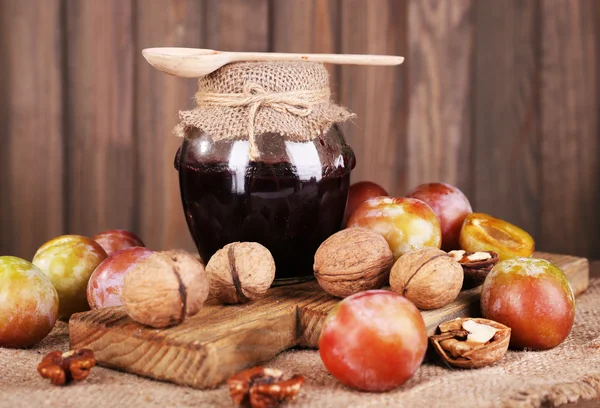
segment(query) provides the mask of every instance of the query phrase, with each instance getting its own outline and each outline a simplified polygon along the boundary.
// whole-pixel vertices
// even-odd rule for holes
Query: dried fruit
[[[503,324],[490,320],[478,318],[457,318],[440,324],[439,329],[440,333],[429,338],[435,350],[445,362],[453,366],[463,368],[478,368],[488,366],[497,362],[506,354],[510,341],[511,329]]]
[[[435,248],[422,248],[404,254],[393,266],[390,275],[390,285],[392,290],[404,296],[415,304],[419,309],[435,309],[445,306],[454,300],[460,292],[463,282],[463,270],[459,263],[445,252]]]
[[[331,295],[339,297],[345,297],[361,291],[372,289],[379,289],[387,283],[389,276],[389,271],[393,263],[393,255],[385,238],[376,232],[365,228],[350,228],[337,232],[322,243],[316,253],[313,267],[315,276],[322,288]]]
[[[128,314],[133,320],[146,325],[159,328],[181,323],[188,317],[195,315],[202,307],[204,302],[208,296],[209,285],[207,276],[203,266],[196,257],[184,251],[175,250],[163,252],[156,252],[136,264],[125,276],[121,298]]]
[[[245,370],[230,377],[227,382],[231,397],[235,405],[239,407],[264,408],[274,408],[283,403],[290,401],[298,395],[304,383],[304,378],[300,375],[295,375],[287,380],[283,380],[283,373],[279,370],[262,367],[255,367],[250,369]]]
[[[96,362],[92,350],[86,349],[72,350],[65,353],[58,351],[51,352],[45,356],[39,364],[37,368],[38,373],[44,378],[50,379],[52,384],[57,385],[64,385],[72,380],[81,381],[85,379],[89,376],[91,368],[95,366]]]
[[[493,251],[498,253],[500,261],[507,259],[518,257],[528,257],[533,254],[535,245],[533,238],[527,232],[516,226],[503,220],[481,213],[472,213],[465,218],[460,235],[460,248],[466,251],[471,252]]]
[[[269,250],[260,244],[253,242],[235,242],[225,246],[214,254],[209,261],[206,268],[210,283],[210,294],[223,303],[228,304],[244,303],[262,296],[267,292],[275,277],[275,265],[274,260]]]
[[[489,273],[499,260],[498,254],[492,251],[476,252],[467,252],[462,250],[448,252],[452,257],[460,263],[464,271],[464,277],[463,288],[472,288],[481,285]]]

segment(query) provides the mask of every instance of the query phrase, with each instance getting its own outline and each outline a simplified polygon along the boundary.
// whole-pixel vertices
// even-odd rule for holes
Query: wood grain
[[[361,67],[343,66],[340,71],[340,102],[358,114],[351,123],[344,124],[343,130],[357,157],[357,165],[352,174],[352,181],[373,180],[382,185],[391,194],[396,195],[405,193],[406,121],[408,111],[407,76],[408,66],[402,65],[398,67]],[[357,0],[343,0],[341,12],[341,53],[372,53],[398,55],[406,55],[407,49],[408,3],[404,0],[372,0],[368,2]]]
[[[597,258],[600,254],[599,240],[600,236],[600,216],[598,210],[600,186],[598,182],[599,169],[598,160],[598,74],[599,70],[596,44],[599,20],[597,10],[598,2],[586,0],[568,1],[541,1],[542,34],[541,95],[541,126],[543,135],[541,146],[542,163],[541,170],[541,225],[539,246],[547,250],[574,253]]]
[[[207,46],[201,47],[227,51],[269,51],[269,4],[268,0],[206,0],[206,11],[204,20]]]
[[[411,189],[422,183],[444,181],[458,186],[467,196],[471,195],[469,158],[472,134],[471,123],[471,105],[472,91],[471,87],[474,23],[474,4],[472,0],[441,1],[433,0],[414,0],[409,5],[409,54],[407,58],[410,80],[409,89],[408,148],[406,157],[408,168],[408,187]]]
[[[340,301],[324,293],[314,280],[301,284],[270,289],[265,297],[244,305],[226,306],[214,304],[207,305],[195,316],[174,327],[160,330],[149,328],[131,321],[122,308],[107,308],[74,315],[69,322],[71,348],[91,348],[100,364],[158,379],[198,388],[213,388],[234,373],[246,367],[268,361],[283,350],[296,346],[316,348],[323,323],[328,313]],[[461,293],[455,301],[441,309],[422,312],[429,334],[433,334],[439,323],[454,318],[480,315],[478,303],[480,287]],[[589,269],[588,259],[538,253],[537,256],[550,260],[562,269],[568,277],[575,293],[580,294],[588,287]]]
[[[193,81],[177,80],[151,70],[139,55],[143,46],[179,45],[240,51],[299,51],[403,54],[408,58],[404,65],[394,68],[331,67],[334,98],[358,113],[355,122],[343,128],[359,159],[352,181],[370,179],[381,183],[394,195],[402,195],[420,182],[443,180],[455,183],[471,198],[475,209],[513,221],[533,234],[540,249],[600,258],[600,204],[598,117],[600,106],[600,2],[593,0],[454,0],[138,0],[0,0],[0,51],[3,56],[0,75],[0,253],[29,257],[43,241],[64,232],[88,234],[115,227],[134,229],[152,248],[192,247],[179,202],[177,183],[170,162],[178,142],[170,136],[171,124],[177,122],[177,110],[192,106]]]
[[[280,52],[288,52],[339,53],[340,29],[339,25],[340,13],[339,0],[306,0],[304,1],[275,1],[271,2],[269,34],[271,39],[271,51]],[[331,90],[334,99],[339,99],[339,76],[340,66],[326,65],[330,75]]]
[[[62,75],[63,48],[62,44],[63,30],[61,26],[61,2],[57,0],[48,0],[41,9],[30,1],[8,0],[0,2],[0,52],[2,59],[0,66],[0,255],[13,255],[30,259],[41,244],[62,232],[64,228],[63,144]]]
[[[178,111],[193,107],[193,96],[197,89],[197,80],[177,78],[158,72],[142,59],[140,50],[149,47],[156,46],[201,47],[204,36],[203,29],[204,12],[203,3],[193,0],[151,0],[137,3],[135,18],[137,48],[135,52],[135,137],[137,160],[136,184],[139,200],[134,204],[139,210],[136,222],[136,228],[140,233],[148,247],[157,249],[166,248],[180,248],[196,251],[187,227],[182,209],[179,186],[178,174],[173,165],[175,154],[182,141],[171,132],[178,121]]]
[[[475,90],[474,115],[473,162],[474,193],[472,202],[477,211],[485,212],[514,223],[525,229],[537,239],[539,238],[540,191],[542,186],[539,182],[540,175],[539,82],[539,3],[532,1],[509,0],[500,2],[477,3],[477,14],[474,85]]]
[[[67,172],[68,216],[67,228],[69,232],[91,236],[103,230],[115,228],[133,229],[135,193],[134,182],[136,160],[133,132],[133,55],[132,0],[81,1],[68,0],[66,4],[67,34],[67,68],[66,72],[68,155],[66,159]]]

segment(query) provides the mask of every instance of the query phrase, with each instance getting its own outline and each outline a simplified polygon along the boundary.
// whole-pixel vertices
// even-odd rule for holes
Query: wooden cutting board
[[[244,305],[226,306],[214,304],[207,305],[196,315],[177,326],[165,329],[153,329],[134,322],[126,314],[123,308],[107,308],[73,315],[69,321],[71,347],[77,349],[86,347],[93,350],[99,364],[153,378],[196,388],[208,388],[218,386],[231,375],[245,368],[269,361],[280,352],[295,346],[316,348],[323,322],[327,314],[339,301],[323,292],[314,280],[306,283],[270,289],[266,297]],[[439,323],[457,317],[476,317],[479,313],[479,287],[462,292],[456,300],[444,308],[422,312],[429,334],[433,334]],[[537,257],[547,259],[559,266],[567,275],[576,295],[580,294],[588,288],[589,268],[587,259],[554,254],[536,253]]]

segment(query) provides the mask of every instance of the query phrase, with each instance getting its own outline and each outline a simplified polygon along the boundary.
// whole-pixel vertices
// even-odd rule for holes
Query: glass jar
[[[334,125],[329,131],[313,140],[300,142],[287,140],[280,135],[272,133],[260,135],[256,140],[260,156],[257,162],[249,159],[249,140],[231,140],[213,141],[209,135],[196,130],[186,130],[185,138],[175,157],[175,166],[178,171],[183,205],[188,226],[202,259],[207,262],[214,253],[228,243],[239,241],[259,242],[270,250],[276,262],[276,283],[293,283],[312,277],[314,253],[323,241],[341,228],[347,199],[351,171],[355,163],[354,153],[346,143],[339,128]]]

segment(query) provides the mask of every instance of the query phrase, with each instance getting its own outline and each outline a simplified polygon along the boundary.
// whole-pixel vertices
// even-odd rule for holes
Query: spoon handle
[[[312,54],[290,53],[268,53],[246,52],[227,52],[231,62],[236,61],[299,61],[318,62],[336,64],[365,65],[377,65],[384,66],[399,65],[403,63],[405,57],[388,55],[371,55],[349,54]]]
[[[247,52],[224,52],[207,49],[164,47],[162,48],[149,48],[142,51],[143,56],[155,68],[168,74],[186,78],[199,77],[210,74],[228,63],[242,61],[305,61],[338,64],[369,65],[400,65],[404,60],[402,56],[380,55],[332,54],[271,53]]]

